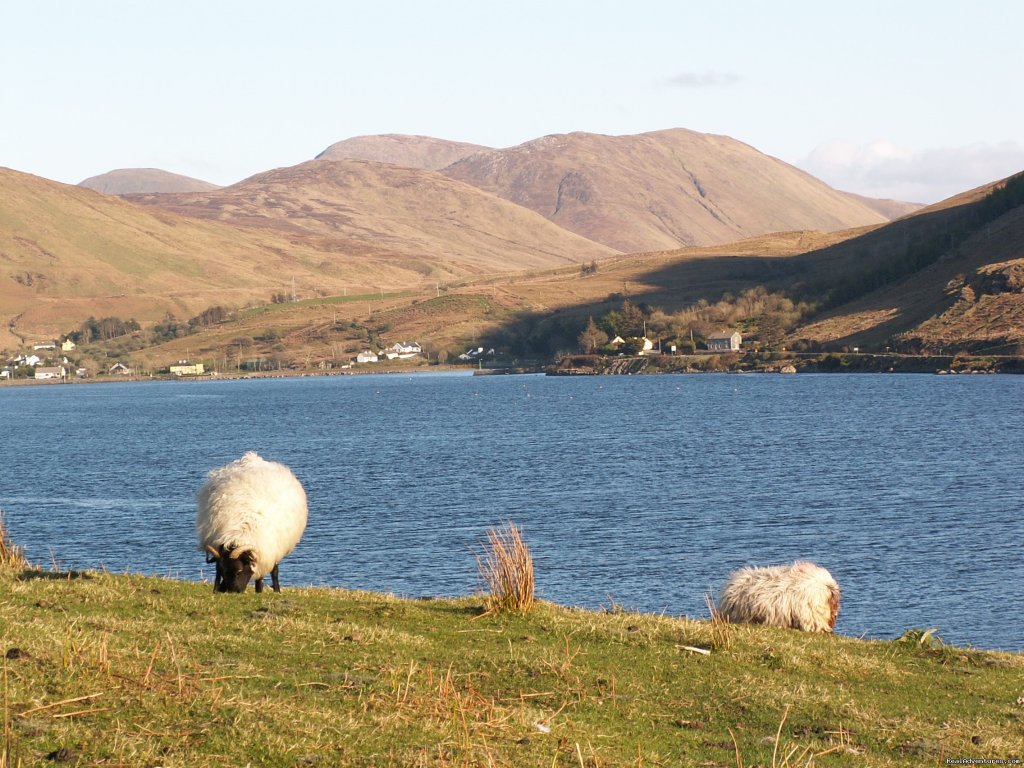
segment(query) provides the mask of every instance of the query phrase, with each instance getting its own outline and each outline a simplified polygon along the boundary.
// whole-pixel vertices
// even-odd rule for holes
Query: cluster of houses
[[[384,360],[409,359],[421,356],[423,352],[421,345],[416,342],[398,342],[375,353],[368,349],[361,352],[353,359],[353,363],[376,363]],[[457,359],[463,362],[473,362],[495,357],[495,352],[494,348],[486,349],[482,347],[474,347],[457,356]]]
[[[742,346],[742,335],[735,331],[725,331],[711,334],[706,337],[706,346],[708,351],[715,352],[721,352],[740,351]],[[637,354],[641,356],[666,352],[673,353],[677,350],[674,345],[667,349],[661,349],[660,342],[656,351],[655,342],[645,336],[639,339]],[[625,344],[626,340],[620,336],[616,336],[608,342],[610,347],[617,348]]]
[[[59,345],[54,342],[47,342],[34,344],[31,352],[19,354],[7,359],[4,366],[0,371],[0,379],[9,379],[14,378],[16,370],[21,367],[28,367],[34,370],[33,376],[37,380],[62,380],[71,375],[84,376],[84,369],[74,368],[65,353],[72,351],[76,348],[76,344],[71,339],[67,339]]]
[[[411,359],[422,355],[422,346],[416,342],[397,342],[377,352],[368,349],[359,352],[353,361],[357,363],[375,363],[382,360]]]

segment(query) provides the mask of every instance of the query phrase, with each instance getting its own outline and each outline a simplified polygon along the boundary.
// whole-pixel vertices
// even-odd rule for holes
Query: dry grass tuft
[[[527,613],[534,604],[535,588],[533,562],[529,549],[522,538],[520,529],[513,523],[507,522],[499,528],[490,528],[487,532],[488,551],[477,559],[479,571],[488,591],[485,606],[488,614],[496,614],[507,611]]]
[[[713,599],[710,594],[705,593],[704,597],[709,610],[712,639],[711,644],[713,649],[720,650],[727,650],[731,648],[731,625],[729,619],[719,611]]]
[[[0,510],[0,567],[16,569],[22,569],[26,568],[30,565],[24,556],[22,549],[10,540],[5,527],[2,510]]]

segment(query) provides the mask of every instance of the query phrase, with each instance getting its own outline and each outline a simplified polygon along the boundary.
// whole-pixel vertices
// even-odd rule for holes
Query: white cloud
[[[667,86],[678,88],[702,88],[731,86],[742,80],[738,74],[731,72],[723,72],[705,71],[703,72],[683,72],[669,78],[664,81]]]
[[[976,187],[1024,171],[1024,144],[1010,141],[995,144],[981,143],[958,147],[946,147],[912,151],[883,140],[864,145],[840,141],[832,141],[819,145],[799,166],[838,189],[868,196],[926,203],[935,202]]]

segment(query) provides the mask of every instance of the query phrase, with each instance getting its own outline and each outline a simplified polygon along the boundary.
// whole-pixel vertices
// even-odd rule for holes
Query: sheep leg
[[[271,572],[272,583],[272,587],[274,592],[280,592],[279,576],[279,572],[278,568],[279,564],[275,564]]]
[[[255,581],[255,589],[256,593],[262,593],[264,587],[263,578],[261,577]]]

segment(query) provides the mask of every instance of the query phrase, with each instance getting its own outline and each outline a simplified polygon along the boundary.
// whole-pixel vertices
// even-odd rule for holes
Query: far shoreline
[[[195,376],[176,376],[171,374],[114,376],[109,375],[37,380],[32,378],[0,380],[0,388],[11,387],[173,381],[185,382],[380,375],[421,375],[438,373],[474,375],[543,375],[554,376],[691,375],[713,373],[748,374],[908,374],[953,376],[1011,374],[1024,374],[1024,358],[1007,356],[954,356],[904,355],[889,353],[815,353],[775,354],[762,358],[749,353],[725,366],[709,369],[697,367],[714,355],[606,357],[573,354],[551,364],[527,366],[519,365],[480,367],[429,363],[382,367],[377,364],[367,364],[361,368],[290,370],[284,371],[212,373]]]

